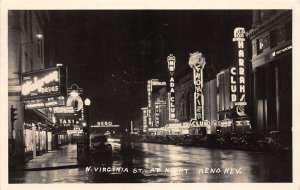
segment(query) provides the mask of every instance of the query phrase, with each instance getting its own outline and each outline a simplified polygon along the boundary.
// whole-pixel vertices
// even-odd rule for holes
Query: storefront
[[[56,138],[53,138],[55,134],[53,133],[54,123],[53,119],[54,115],[52,107],[65,106],[66,80],[66,68],[62,67],[53,68],[35,71],[26,73],[22,73],[21,89],[21,99],[25,107],[24,114],[23,137],[24,144],[25,160],[29,160],[45,153],[55,147],[53,140]]]
[[[292,11],[285,10],[269,12],[266,10],[254,11],[253,28],[247,33],[252,45],[252,88],[253,92],[252,99],[254,105],[253,120],[253,127],[255,131],[263,134],[268,135],[274,131],[279,132],[283,141],[289,145],[291,145],[292,129],[292,52],[293,48],[292,43]],[[262,15],[267,15],[266,17],[262,17]]]

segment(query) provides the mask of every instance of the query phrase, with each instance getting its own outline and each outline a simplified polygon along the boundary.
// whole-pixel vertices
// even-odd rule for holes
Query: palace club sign
[[[194,97],[194,105],[195,119],[198,121],[203,121],[204,119],[204,109],[203,111],[204,103],[204,99],[202,91],[203,85],[203,70],[206,63],[205,58],[202,53],[196,52],[190,54],[189,62],[189,66],[193,69],[194,83],[195,88]]]

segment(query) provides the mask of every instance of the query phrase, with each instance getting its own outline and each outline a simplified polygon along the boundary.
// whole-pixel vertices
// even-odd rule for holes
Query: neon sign
[[[100,121],[102,122],[97,122],[97,125],[93,125],[90,127],[119,127],[119,125],[112,125],[114,124],[110,121]]]
[[[158,127],[159,127],[160,121],[160,117],[159,119],[160,113],[159,106],[157,103],[155,106],[155,126]]]
[[[157,79],[152,79],[147,81],[147,85],[148,101],[148,122],[149,126],[153,126],[152,116],[153,117],[155,116],[153,115],[152,114],[152,102],[151,104],[152,100],[152,95],[153,87],[156,86],[166,86],[166,82],[161,82]],[[153,113],[155,113],[154,111],[153,109]]]
[[[148,113],[148,109],[146,108],[141,108],[143,115],[143,130],[144,132],[147,130],[148,124],[147,126]]]
[[[170,71],[170,91],[168,95],[169,101],[169,116],[170,120],[172,120],[176,119],[175,99],[175,82],[174,78],[175,66],[176,61],[175,56],[174,57],[171,53],[167,58],[169,73]]]
[[[236,54],[237,56],[235,66],[230,68],[230,84],[231,100],[236,106],[237,111],[238,115],[242,116],[245,115],[244,110],[244,106],[247,105],[246,98],[246,93],[245,62],[245,28],[240,27],[236,28],[235,27],[233,42],[237,43],[236,44]]]
[[[204,113],[203,106],[204,108],[203,102],[204,104],[204,99],[202,94],[203,80],[203,70],[206,63],[205,60],[204,55],[203,57],[202,53],[196,52],[191,54],[190,53],[189,64],[192,69],[193,69],[194,83],[195,88],[194,97],[194,106],[195,118],[197,121],[201,121],[204,120]]]
[[[55,106],[65,106],[65,102],[63,98],[61,97],[52,97],[54,98],[41,99],[28,101],[24,101],[25,109],[34,109],[47,108],[52,107],[57,108],[59,108]]]
[[[58,67],[54,68],[24,73],[22,74],[21,79],[21,96],[22,100],[26,101],[27,100],[39,99],[58,96],[63,95],[65,95],[66,91],[66,68],[62,67]]]
[[[58,82],[58,72],[56,71],[54,71],[50,73],[43,78],[39,79],[36,77],[33,78],[33,81],[28,81],[23,84],[22,85],[22,95],[28,95],[29,93],[37,90],[40,93],[53,92],[57,92],[58,90],[58,86],[56,85],[48,87],[44,87],[45,85],[50,83],[51,82]]]

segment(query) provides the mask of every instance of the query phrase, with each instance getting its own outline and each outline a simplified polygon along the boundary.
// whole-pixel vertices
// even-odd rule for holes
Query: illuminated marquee
[[[39,99],[35,100],[25,101],[23,102],[25,106],[25,109],[37,109],[53,107],[56,108],[58,106],[65,106],[65,102],[64,97],[52,97],[54,98]]]
[[[176,61],[175,56],[174,57],[171,53],[167,58],[168,66],[170,74],[170,91],[168,95],[169,103],[169,116],[170,120],[172,120],[176,119],[175,99],[175,82],[174,77],[175,65]]]
[[[160,121],[160,117],[159,119],[160,113],[159,106],[157,103],[155,106],[155,126],[158,127],[159,127]]]
[[[245,29],[243,28],[236,28],[234,31],[234,36],[233,41],[237,43],[237,60],[236,67],[232,67],[230,70],[231,76],[230,82],[231,80],[231,92],[236,95],[231,97],[233,102],[246,103],[245,94],[245,88],[246,90],[245,83]]]
[[[58,120],[60,124],[67,125],[79,124],[79,121],[75,119],[70,119],[72,118],[64,119],[62,118]]]
[[[54,113],[75,113],[73,107],[69,106],[65,106],[63,107],[54,107],[53,110]]]
[[[112,125],[114,124],[110,121],[100,121],[102,122],[97,122],[97,125],[93,125],[90,127],[119,127],[119,125]]]
[[[189,64],[192,69],[193,69],[194,81],[195,90],[194,95],[195,119],[199,121],[205,120],[204,119],[204,113],[203,106],[204,108],[203,102],[204,104],[204,99],[202,94],[203,80],[203,71],[205,64],[206,64],[205,59],[202,54],[203,53],[196,52],[191,54],[190,53]]]
[[[236,44],[236,48],[237,54],[235,66],[230,68],[230,82],[231,96],[231,100],[236,106],[238,115],[243,116],[241,115],[245,115],[244,110],[244,106],[247,105],[246,100],[246,85],[245,64],[245,28],[237,27],[239,28],[235,28],[233,42],[237,43]]]
[[[209,126],[210,124],[211,123],[207,120],[198,120],[192,119],[190,122],[190,127],[194,127],[205,126]]]
[[[146,108],[141,108],[143,115],[143,130],[144,132],[147,130],[148,124],[147,126],[148,114],[148,109]]]
[[[148,98],[148,113],[149,117],[148,118],[148,122],[149,126],[152,126],[151,111],[152,107],[151,102],[152,89],[152,85],[151,80],[148,80],[147,88]]]
[[[236,102],[237,100],[237,84],[236,77],[237,79],[236,67],[231,67],[230,70],[230,94],[231,94],[230,98],[231,102]]]
[[[152,95],[153,87],[156,86],[166,86],[166,82],[161,82],[157,79],[150,79],[152,80],[148,80],[147,85],[148,101],[148,124],[149,126],[153,126],[152,116],[153,117],[155,116],[153,115],[152,114],[152,105],[151,100],[152,102]],[[154,111],[153,109],[153,113],[155,113]]]
[[[54,97],[62,95],[65,95],[66,91],[66,68],[62,67],[58,67],[54,68],[36,71],[33,72],[23,73],[21,77],[21,97],[23,101],[27,100],[40,99],[50,97]]]

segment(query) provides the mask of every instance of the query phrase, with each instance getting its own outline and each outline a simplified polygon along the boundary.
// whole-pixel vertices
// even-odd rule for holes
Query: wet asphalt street
[[[148,143],[122,143],[117,139],[111,139],[110,141],[113,147],[113,154],[112,158],[94,158],[92,163],[86,166],[72,168],[48,170],[36,171],[21,171],[12,173],[10,177],[10,183],[149,183],[216,183],[273,182],[292,182],[292,166],[291,153],[273,153],[251,152],[236,150],[211,149],[196,147],[189,147]]]

